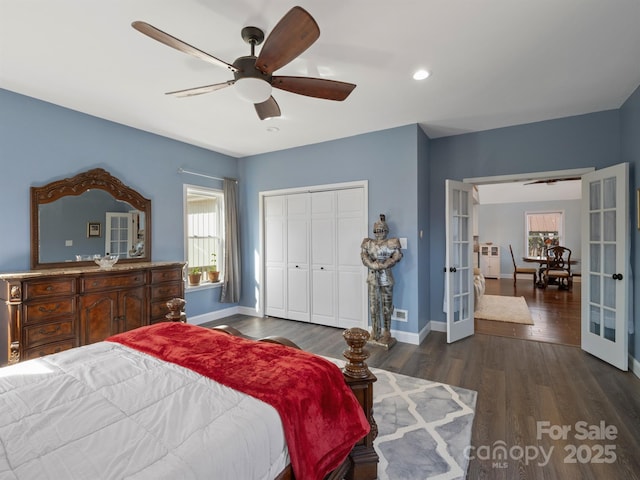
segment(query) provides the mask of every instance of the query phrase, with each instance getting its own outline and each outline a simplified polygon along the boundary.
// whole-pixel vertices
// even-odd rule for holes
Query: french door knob
[[[457,269],[454,267],[450,267],[449,271],[454,273],[457,272]]]
[[[623,275],[618,273],[616,273],[612,275],[612,278],[615,280],[621,280],[623,279]]]

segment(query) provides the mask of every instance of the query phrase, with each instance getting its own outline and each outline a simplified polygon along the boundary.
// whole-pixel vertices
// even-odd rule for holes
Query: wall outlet
[[[65,242],[65,246],[68,247],[73,246],[73,240],[66,240]]]
[[[393,320],[403,322],[407,322],[408,320],[408,312],[409,311],[400,309],[394,308],[391,318]]]

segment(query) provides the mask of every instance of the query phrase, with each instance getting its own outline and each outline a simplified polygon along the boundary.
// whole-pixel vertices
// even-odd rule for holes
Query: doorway
[[[580,219],[581,199],[580,175],[594,169],[578,170],[470,179],[463,180],[478,186],[478,213],[474,213],[480,225],[474,232],[480,244],[490,242],[501,247],[501,271],[497,278],[486,278],[486,294],[493,295],[524,297],[534,321],[533,325],[485,320],[475,320],[475,332],[480,333],[575,346],[581,346],[581,289],[579,281],[580,265],[576,265],[578,276],[571,290],[560,290],[551,286],[545,289],[535,288],[529,275],[518,278],[515,287],[513,281],[513,265],[508,247],[512,244],[517,265],[523,265],[521,258],[528,255],[526,242],[527,236],[525,217],[527,212],[562,210],[565,217],[565,238],[563,243],[573,249],[573,258],[581,258],[581,223]]]

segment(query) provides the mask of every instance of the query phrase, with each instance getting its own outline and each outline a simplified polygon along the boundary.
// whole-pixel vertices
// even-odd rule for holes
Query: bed
[[[352,329],[344,333],[350,347],[344,352],[348,362],[344,374],[331,362],[271,338],[261,342],[233,335],[233,329],[214,330],[178,322],[164,322],[119,334],[103,341],[0,369],[0,479],[90,479],[101,478],[158,479],[270,479],[376,478],[377,457],[371,443],[377,432],[371,413],[373,378],[363,361],[364,330]]]

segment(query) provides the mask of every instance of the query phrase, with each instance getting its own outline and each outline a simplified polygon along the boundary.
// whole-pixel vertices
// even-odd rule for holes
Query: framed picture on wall
[[[97,237],[101,237],[101,223],[97,222],[88,222],[87,227],[87,236],[88,238]]]

